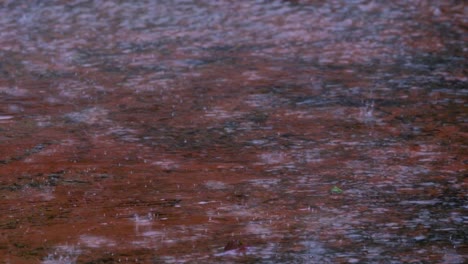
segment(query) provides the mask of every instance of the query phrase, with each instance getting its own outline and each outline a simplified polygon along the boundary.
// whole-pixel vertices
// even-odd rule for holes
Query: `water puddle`
[[[137,1],[2,1],[0,10],[0,263],[372,263],[466,263],[467,188],[466,171],[467,103],[466,47],[466,7],[459,1],[411,2],[280,0],[276,1]]]

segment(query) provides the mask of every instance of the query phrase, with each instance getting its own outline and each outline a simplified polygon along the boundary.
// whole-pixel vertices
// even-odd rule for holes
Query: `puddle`
[[[134,3],[118,1],[2,1],[0,8],[0,263],[406,263],[464,263],[466,259],[467,198],[466,193],[467,81],[465,60],[466,8],[460,1],[408,3],[404,1],[381,2],[364,0],[348,1],[281,0],[277,1],[139,1]]]

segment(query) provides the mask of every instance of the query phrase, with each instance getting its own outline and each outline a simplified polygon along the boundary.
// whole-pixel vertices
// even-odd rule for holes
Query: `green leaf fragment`
[[[340,188],[336,186],[333,186],[330,191],[332,194],[339,194],[343,193],[343,190]]]

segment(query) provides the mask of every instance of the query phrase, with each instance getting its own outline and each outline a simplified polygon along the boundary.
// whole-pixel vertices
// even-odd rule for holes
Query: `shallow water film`
[[[180,0],[166,1],[0,0],[0,263],[346,263],[464,263],[467,259],[467,190],[468,84],[467,64],[468,8],[465,1],[292,0],[288,1]]]

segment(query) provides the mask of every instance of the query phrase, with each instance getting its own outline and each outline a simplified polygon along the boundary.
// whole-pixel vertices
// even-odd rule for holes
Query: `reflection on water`
[[[462,1],[393,1],[386,3],[366,0],[298,1],[64,1],[0,1],[0,231],[0,263],[292,263],[462,263],[467,259],[466,132],[467,115],[466,36],[466,8]]]

